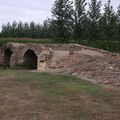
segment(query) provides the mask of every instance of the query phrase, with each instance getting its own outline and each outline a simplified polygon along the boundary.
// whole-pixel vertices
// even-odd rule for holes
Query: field
[[[16,70],[8,70],[0,69],[0,120],[119,120],[120,118],[120,91],[116,89],[93,84],[93,83],[82,80],[75,77],[63,75],[53,75],[46,73],[39,73],[34,71]]]
[[[113,52],[120,53],[120,41],[112,41],[108,43],[105,41],[101,40],[93,41],[83,40],[79,42],[81,43],[79,44],[89,46],[102,49],[107,50]],[[54,40],[50,39],[37,39],[23,38],[0,38],[0,47],[8,42],[23,43],[29,43],[44,44],[49,44],[58,43]],[[70,41],[70,43],[75,43],[74,41]]]

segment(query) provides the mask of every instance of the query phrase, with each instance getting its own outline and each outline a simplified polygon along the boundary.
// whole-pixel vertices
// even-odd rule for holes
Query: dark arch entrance
[[[26,69],[37,69],[37,56],[34,51],[29,49],[29,50],[26,51],[24,55],[24,60],[23,64]]]
[[[10,58],[13,52],[8,48],[6,50],[5,48],[4,55],[4,64],[6,67],[10,67]]]

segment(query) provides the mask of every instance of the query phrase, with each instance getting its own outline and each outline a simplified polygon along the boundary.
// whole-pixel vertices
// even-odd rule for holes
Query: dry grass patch
[[[0,120],[102,120],[119,120],[120,118],[119,112],[120,110],[120,92],[118,91],[113,90],[105,88],[99,85],[96,85],[92,83],[78,79],[79,78],[69,76],[61,75],[51,75],[47,73],[34,73],[29,71],[17,70],[0,70]]]

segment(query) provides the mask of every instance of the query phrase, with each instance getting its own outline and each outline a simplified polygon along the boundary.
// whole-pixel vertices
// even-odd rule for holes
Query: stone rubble
[[[84,76],[89,79],[92,79],[96,81],[96,83],[100,83],[108,85],[108,84],[112,86],[120,86],[120,58],[114,57],[115,56],[104,55],[104,57],[97,56],[93,56],[78,54],[74,54],[76,55],[71,55],[63,58],[56,62],[56,68],[63,68],[70,73],[74,75],[80,76]]]

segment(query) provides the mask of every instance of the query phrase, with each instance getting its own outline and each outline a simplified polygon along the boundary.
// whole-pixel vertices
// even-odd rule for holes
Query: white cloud
[[[52,4],[53,4],[55,0],[0,0],[0,26],[4,23],[6,24],[7,22],[11,22],[15,20],[17,21],[21,21],[20,20],[24,22],[26,21],[30,22],[29,21],[41,22],[42,23],[46,18],[51,16],[51,10]],[[112,0],[112,5],[114,5],[114,8],[120,4],[120,0]],[[103,6],[106,1],[107,3],[107,0],[102,0],[103,2]],[[91,0],[86,0],[89,1]]]

